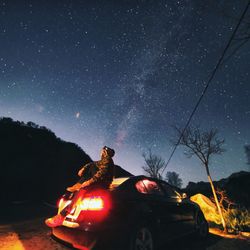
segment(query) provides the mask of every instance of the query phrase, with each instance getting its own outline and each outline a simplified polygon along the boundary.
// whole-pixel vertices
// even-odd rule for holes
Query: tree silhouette
[[[51,130],[43,126],[42,127],[32,122],[24,123],[25,122],[14,121],[10,118],[0,117],[0,150],[1,154],[0,161],[0,199],[3,204],[6,204],[18,201],[54,201],[65,192],[65,187],[71,185],[76,182],[79,178],[76,174],[81,166],[92,161],[90,157],[76,144],[64,141],[56,136]],[[115,169],[115,176],[123,177],[132,175],[118,166]]]
[[[181,138],[179,144],[186,147],[187,151],[183,152],[190,158],[195,155],[200,161],[205,168],[207,175],[212,191],[221,220],[224,229],[226,232],[226,226],[216,193],[210,173],[209,168],[210,161],[212,156],[217,154],[218,155],[222,154],[225,150],[221,147],[224,143],[224,139],[220,139],[217,137],[218,131],[215,129],[211,129],[208,131],[201,131],[199,127],[193,128],[189,127],[183,131],[177,127],[176,130],[179,138]]]
[[[64,192],[66,186],[75,182],[78,178],[76,174],[78,170],[82,165],[91,161],[91,159],[78,145],[63,141],[55,136],[55,134],[45,127],[40,127],[36,124],[32,122],[25,123],[17,121],[14,121],[10,118],[4,117],[0,119],[0,150],[1,154],[0,163],[0,168],[1,172],[0,179],[0,195],[1,201],[11,202],[14,201],[54,200]],[[9,185],[10,182],[15,185]],[[8,190],[5,189],[8,185]]]
[[[168,171],[166,174],[166,181],[170,184],[179,188],[181,188],[183,183],[182,184],[182,180],[177,173],[173,171],[173,172]]]
[[[147,153],[143,153],[143,155],[142,155],[144,159],[146,164],[143,167],[142,165],[142,169],[147,173],[145,174],[149,175],[150,177],[162,179],[160,172],[165,166],[165,162],[163,158],[162,157],[152,153],[151,149],[149,149]]]
[[[40,126],[35,123],[31,121],[29,121],[28,123],[27,121],[27,126],[29,127],[36,128],[40,128],[38,127]]]

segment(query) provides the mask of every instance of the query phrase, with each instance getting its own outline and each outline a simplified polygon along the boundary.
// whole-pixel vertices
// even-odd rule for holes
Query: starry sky
[[[8,117],[25,122],[32,121],[51,130],[60,138],[77,144],[94,159],[98,159],[100,150],[104,144],[116,149],[115,163],[135,174],[142,174],[143,159],[142,154],[151,148],[153,152],[167,161],[173,148],[170,141],[174,136],[173,126],[184,126],[201,94],[247,3],[247,0],[220,0],[216,1],[182,0],[178,1],[128,0],[91,1],[85,0],[62,0],[44,1],[0,0],[0,116]],[[192,120],[192,125],[197,125],[204,129],[217,128],[221,138],[225,138],[225,147],[226,151],[223,155],[214,157],[211,163],[211,175],[216,180],[241,170],[249,171],[243,145],[250,144],[250,40],[234,52],[245,32],[249,32],[250,10],[249,10],[224,60]],[[189,181],[207,181],[205,170],[195,158],[187,159],[183,152],[183,148],[178,148],[166,170],[178,172],[185,185]]]

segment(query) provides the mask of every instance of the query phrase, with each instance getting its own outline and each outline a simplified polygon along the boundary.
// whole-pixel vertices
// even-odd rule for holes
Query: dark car
[[[135,176],[126,178],[118,178],[114,180],[109,190],[95,190],[89,191],[79,190],[75,207],[65,219],[62,226],[58,227],[52,229],[52,236],[69,244],[76,248],[83,249],[117,249],[136,250],[143,249],[152,250],[169,240],[191,233],[197,232],[200,237],[206,237],[208,233],[208,225],[201,210],[198,205],[192,202],[179,191],[164,181],[143,176]],[[59,202],[59,211],[72,200],[63,198]]]

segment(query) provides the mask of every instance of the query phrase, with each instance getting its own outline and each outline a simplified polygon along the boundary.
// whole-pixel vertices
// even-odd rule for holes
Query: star
[[[75,118],[78,119],[79,119],[80,115],[80,112],[78,112],[75,114]]]
[[[94,159],[101,146],[112,144],[117,151],[117,164],[134,174],[142,174],[143,157],[142,152],[149,148],[167,160],[171,153],[172,146],[170,141],[174,136],[174,126],[184,126],[203,91],[207,81],[235,27],[235,23],[244,8],[244,1],[227,0],[224,10],[221,1],[214,1],[213,8],[220,11],[210,11],[206,1],[200,1],[199,5],[196,0],[180,1],[125,1],[121,4],[116,4],[111,1],[105,5],[93,0],[83,5],[78,1],[68,1],[52,0],[48,9],[40,0],[30,4],[20,4],[16,7],[16,1],[6,1],[2,3],[0,35],[1,45],[0,68],[0,116],[6,117],[25,122],[31,121],[52,130],[58,137],[77,144]],[[231,173],[246,169],[249,165],[243,164],[245,156],[243,143],[250,144],[249,126],[250,122],[250,95],[249,82],[250,42],[247,42],[219,68],[213,81],[208,89],[193,118],[191,125],[198,125],[202,128],[217,128],[227,143],[226,152],[219,157],[223,163],[219,169],[214,163],[215,179],[226,177]],[[185,183],[189,181],[199,181],[202,177],[195,170],[196,160],[185,158],[181,150],[172,158],[168,170],[178,172]],[[237,35],[241,35],[249,22],[248,18],[242,25]],[[235,48],[237,44],[231,47],[230,54]]]

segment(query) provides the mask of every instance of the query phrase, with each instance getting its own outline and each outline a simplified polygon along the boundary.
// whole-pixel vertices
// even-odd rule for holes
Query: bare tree
[[[211,129],[207,131],[202,132],[199,127],[193,128],[189,127],[183,131],[178,128],[176,128],[179,138],[181,137],[179,144],[184,146],[188,149],[184,153],[190,158],[194,156],[198,157],[202,164],[205,168],[207,175],[212,191],[214,198],[221,220],[224,229],[226,232],[226,226],[224,218],[221,210],[213,183],[210,173],[209,168],[210,161],[212,156],[217,154],[218,155],[222,154],[225,150],[221,147],[224,143],[224,139],[220,139],[217,137],[218,131],[215,129]]]
[[[179,176],[179,174],[173,171],[173,172],[168,171],[166,174],[166,181],[170,184],[179,188],[181,188],[183,183],[182,184],[182,180]]]
[[[225,190],[222,190],[218,188],[216,190],[216,194],[217,194],[220,206],[223,211],[226,212],[229,210],[232,205],[236,205],[235,204],[228,196]],[[210,198],[214,203],[215,201],[213,197]],[[228,208],[225,208],[226,207]]]
[[[160,156],[156,155],[152,153],[151,149],[149,149],[147,153],[143,153],[143,155],[142,155],[144,159],[146,164],[143,167],[142,165],[142,169],[146,172],[145,173],[151,177],[162,179],[160,172],[165,166],[165,160]]]

